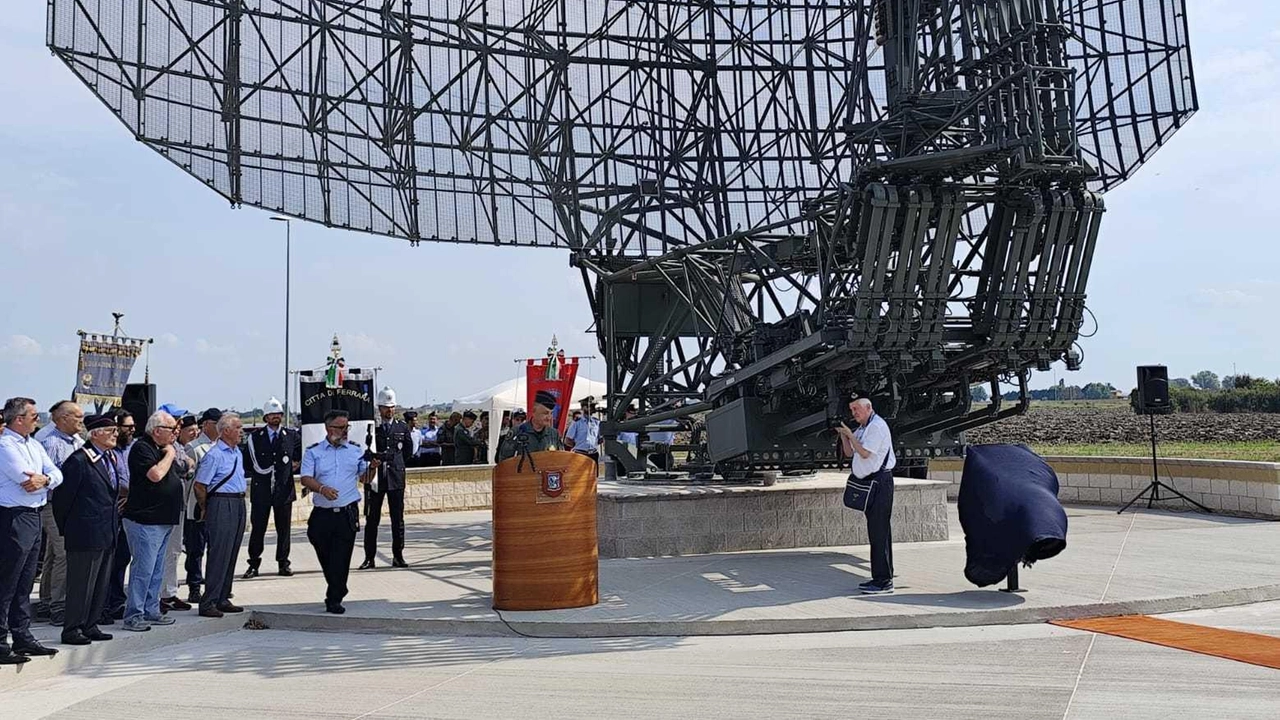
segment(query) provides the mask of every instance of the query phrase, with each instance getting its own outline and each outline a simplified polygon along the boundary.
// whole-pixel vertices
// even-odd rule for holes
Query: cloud
[[[43,354],[43,349],[40,343],[29,336],[23,335],[11,335],[4,345],[0,346],[0,357],[17,359],[38,357]]]
[[[366,364],[381,362],[385,358],[397,356],[397,349],[391,344],[380,340],[364,333],[339,336],[345,356],[352,358],[354,362]]]
[[[1220,309],[1248,307],[1262,302],[1263,298],[1259,295],[1236,288],[1201,288],[1194,294],[1194,299],[1201,304]]]
[[[204,338],[200,338],[195,341],[195,348],[197,353],[203,355],[234,356],[238,354],[234,345],[219,345],[211,343]]]
[[[180,339],[174,334],[170,332],[166,332],[159,337],[161,344],[167,347],[177,347],[180,343]]]

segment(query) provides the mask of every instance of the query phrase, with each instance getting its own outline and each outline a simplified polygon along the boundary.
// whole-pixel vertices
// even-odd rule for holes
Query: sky
[[[136,141],[44,47],[45,3],[27,1],[0,13],[0,217],[0,264],[9,298],[0,312],[0,396],[31,395],[43,407],[68,394],[75,380],[77,330],[110,331],[112,310],[125,313],[122,327],[128,334],[156,339],[149,351],[150,380],[158,385],[159,401],[187,407],[260,407],[268,396],[284,396],[284,227],[263,210],[229,208],[226,201]],[[1086,357],[1082,371],[1037,373],[1032,387],[1101,381],[1126,390],[1134,385],[1134,365],[1166,364],[1175,378],[1203,370],[1280,377],[1280,340],[1274,314],[1280,303],[1280,252],[1275,221],[1280,179],[1280,2],[1190,0],[1190,32],[1201,110],[1135,177],[1106,196],[1107,209],[1093,263],[1088,304],[1098,320],[1096,335],[1080,341]],[[404,243],[295,221],[292,225],[292,368],[323,365],[333,334],[339,335],[349,366],[380,366],[379,384],[396,388],[403,406],[448,401],[517,376],[515,359],[542,355],[554,334],[569,355],[597,355],[583,284],[564,251]],[[603,380],[603,360],[584,360],[585,374]],[[142,381],[145,361],[140,358],[132,381]]]

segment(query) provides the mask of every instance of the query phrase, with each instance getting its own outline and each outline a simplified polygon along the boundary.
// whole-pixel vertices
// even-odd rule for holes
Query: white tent
[[[518,378],[513,378],[485,390],[453,400],[451,411],[459,412],[470,410],[477,412],[489,411],[490,425],[488,429],[490,459],[495,458],[501,431],[501,422],[504,412],[519,409],[527,409],[527,382],[523,375]],[[565,412],[571,412],[583,398],[591,396],[601,400],[607,391],[605,383],[590,379],[580,374],[576,377],[570,400],[571,407],[567,408]]]

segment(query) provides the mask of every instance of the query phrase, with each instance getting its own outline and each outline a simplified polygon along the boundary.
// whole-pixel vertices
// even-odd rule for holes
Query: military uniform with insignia
[[[248,568],[244,575],[246,580],[259,574],[268,521],[273,517],[277,536],[275,557],[279,575],[288,576],[293,574],[289,560],[292,505],[297,498],[293,479],[295,470],[299,467],[301,439],[296,431],[283,427],[272,428],[270,420],[267,425],[251,432],[246,439],[246,454],[249,461],[247,469],[250,482],[251,530],[248,548]],[[283,416],[283,406],[273,396],[263,408],[264,419],[273,419],[271,415]]]
[[[306,447],[300,470],[302,485],[312,492],[313,510],[308,521],[307,538],[315,550],[326,580],[325,608],[327,612],[338,614],[345,612],[341,602],[348,592],[347,583],[359,520],[360,481],[367,481],[378,464],[376,460],[368,462],[364,448],[345,440],[350,427],[347,412],[335,410],[325,416],[326,440]]]
[[[554,396],[544,391],[539,391],[536,395],[532,417],[514,430],[509,438],[500,449],[497,458],[498,462],[514,457],[525,452],[536,452],[563,449],[562,441],[554,424],[552,414],[556,401]],[[539,430],[536,425],[543,425]]]
[[[392,532],[393,567],[408,567],[407,562],[402,558],[405,541],[404,519],[405,470],[413,455],[414,443],[408,424],[394,420],[396,398],[394,390],[385,386],[378,394],[377,401],[381,418],[375,428],[375,445],[383,462],[378,471],[376,483],[370,482],[365,485],[366,521],[364,540],[365,559],[358,569],[369,569],[375,566],[378,530],[384,497],[388,505]]]

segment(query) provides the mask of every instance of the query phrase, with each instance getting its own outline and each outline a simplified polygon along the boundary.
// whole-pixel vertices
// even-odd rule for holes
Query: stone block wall
[[[750,487],[692,487],[657,493],[648,488],[628,493],[626,486],[602,490],[596,507],[600,558],[666,556],[783,548],[859,545],[868,543],[864,514],[843,507],[843,480],[792,487],[782,484],[768,488]],[[948,539],[945,486],[936,482],[899,479],[894,491],[893,532],[896,543]]]
[[[410,513],[489,509],[492,503],[492,465],[474,465],[431,468],[411,468],[406,471],[405,513]],[[294,503],[293,516],[295,521],[304,521],[311,513],[311,498],[302,498],[299,485],[299,502]],[[384,508],[384,525],[388,511]]]
[[[1216,512],[1237,516],[1280,519],[1280,463],[1170,458],[1158,460],[1159,479]],[[1061,502],[1121,507],[1148,485],[1152,477],[1151,458],[1050,456],[1045,458],[1059,476]],[[938,460],[930,463],[930,478],[947,482],[947,496],[953,499],[957,496],[963,468],[962,460]],[[1179,509],[1191,507],[1178,499],[1156,502],[1156,507]]]

